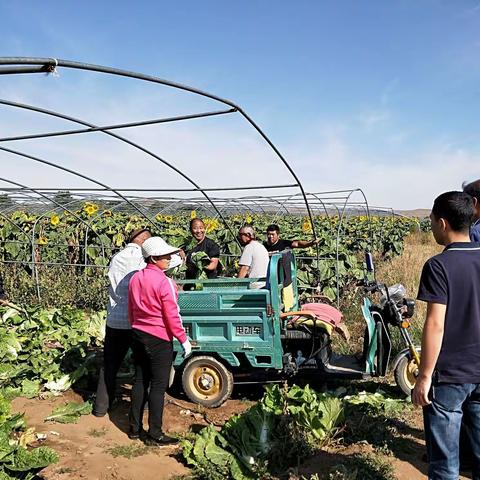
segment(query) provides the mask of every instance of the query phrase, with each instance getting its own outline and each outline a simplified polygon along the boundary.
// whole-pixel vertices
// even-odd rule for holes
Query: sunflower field
[[[201,216],[194,210],[178,211],[174,214],[148,212],[148,217],[124,212],[113,212],[103,205],[86,201],[75,210],[58,213],[34,213],[24,209],[19,209],[0,217],[0,258],[7,291],[11,289],[25,301],[32,301],[35,296],[51,307],[66,304],[97,309],[105,302],[105,268],[113,255],[125,245],[128,232],[140,227],[147,227],[156,235],[160,235],[169,243],[179,247],[192,241],[188,228],[190,220]],[[322,215],[313,217],[318,246],[296,250],[299,284],[305,289],[314,289],[332,299],[348,284],[363,276],[362,264],[364,251],[371,251],[379,258],[388,258],[402,253],[404,237],[410,232],[419,228],[418,219],[393,216],[345,216],[342,220],[337,216]],[[241,225],[250,224],[256,229],[259,240],[264,240],[266,228],[270,223],[279,224],[283,239],[311,239],[314,233],[309,218],[299,215],[275,215],[248,213],[226,216],[224,223],[220,218],[203,217],[208,237],[219,243],[224,276],[234,275],[238,269],[238,258],[241,252],[235,236]],[[180,279],[182,272],[176,272]]]

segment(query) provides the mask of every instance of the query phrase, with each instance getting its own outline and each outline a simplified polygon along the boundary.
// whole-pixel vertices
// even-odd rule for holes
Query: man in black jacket
[[[279,252],[287,249],[300,248],[307,248],[312,246],[319,242],[317,239],[307,240],[285,240],[280,238],[280,230],[279,226],[275,224],[272,224],[267,227],[266,234],[267,240],[263,244],[269,253],[270,254]]]

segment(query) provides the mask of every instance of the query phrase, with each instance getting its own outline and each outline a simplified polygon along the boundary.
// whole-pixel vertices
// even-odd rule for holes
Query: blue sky
[[[232,1],[128,2],[3,1],[0,7],[2,22],[1,56],[27,56],[54,57],[129,69],[192,85],[236,102],[261,125],[292,165],[309,191],[321,191],[336,188],[363,188],[371,204],[407,208],[428,208],[437,194],[447,189],[458,189],[462,181],[480,177],[480,142],[478,133],[480,116],[480,1],[400,0],[395,2],[375,1],[255,1],[233,2]],[[264,165],[258,139],[247,138],[244,129],[233,122],[227,127],[219,126],[216,133],[184,128],[176,138],[171,132],[159,143],[151,143],[200,177],[199,164],[205,162],[210,185],[230,185],[234,181],[208,163],[211,147],[217,156],[227,158],[238,165],[247,156]],[[1,98],[26,99],[48,105],[34,81],[0,78]],[[150,88],[143,94],[136,89],[122,119],[155,117],[155,109],[141,100],[154,94]],[[107,105],[118,115],[114,94],[125,95],[124,85],[100,79],[97,87],[83,78],[74,83],[91,94],[108,91],[112,97]],[[193,110],[202,105],[188,95],[160,96],[169,112]],[[13,127],[9,109],[0,108],[0,126],[5,131]],[[280,169],[267,159],[264,168],[255,172],[264,178]],[[125,186],[132,174],[126,167],[114,179]],[[75,144],[78,155],[70,165],[83,164],[80,144]],[[26,175],[10,165],[11,175],[18,181]],[[206,150],[191,166],[188,159],[201,148]],[[91,174],[107,176],[108,164],[103,172],[92,164]],[[81,92],[69,107],[81,109]],[[106,105],[97,114],[108,120]],[[72,101],[66,85],[60,92]],[[58,105],[67,104],[58,93]],[[244,182],[254,181],[250,175],[244,175]],[[0,162],[7,162],[7,157],[0,154]],[[184,144],[181,150],[172,139]],[[236,179],[242,171],[234,169]],[[18,128],[25,126],[18,118]]]

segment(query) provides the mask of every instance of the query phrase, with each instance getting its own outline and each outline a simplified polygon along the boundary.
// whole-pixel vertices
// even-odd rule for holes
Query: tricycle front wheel
[[[418,366],[414,358],[412,358],[410,352],[405,352],[398,362],[394,372],[394,377],[397,384],[405,395],[410,395],[412,391],[415,386],[416,380],[418,373]]]
[[[233,378],[232,374],[224,365],[214,358],[209,356],[198,356],[190,359],[187,363],[183,371],[182,378],[182,383],[184,391],[188,398],[194,402],[210,408],[217,407],[223,404],[231,395],[233,388]]]

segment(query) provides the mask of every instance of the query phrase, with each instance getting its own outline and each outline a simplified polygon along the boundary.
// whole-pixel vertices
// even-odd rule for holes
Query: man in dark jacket
[[[318,239],[306,240],[287,240],[280,238],[280,230],[279,226],[275,224],[272,224],[267,227],[266,234],[267,240],[263,242],[264,246],[270,254],[279,252],[287,249],[300,248],[307,248],[312,246],[318,243]]]
[[[475,221],[472,225],[470,229],[470,237],[472,242],[480,242],[480,179],[467,184],[465,182],[463,186],[463,191],[473,197],[474,201],[475,211]]]

